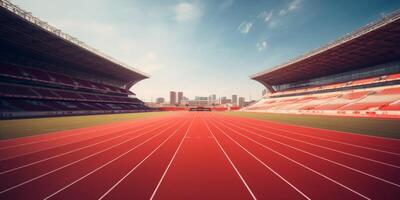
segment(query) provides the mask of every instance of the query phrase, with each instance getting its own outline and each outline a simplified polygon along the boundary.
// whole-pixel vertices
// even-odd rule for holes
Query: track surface
[[[245,118],[227,116],[209,112],[199,113],[177,112],[167,116],[110,125],[68,131],[31,137],[0,141],[0,199],[400,199],[400,140],[382,138],[310,128],[292,126]]]

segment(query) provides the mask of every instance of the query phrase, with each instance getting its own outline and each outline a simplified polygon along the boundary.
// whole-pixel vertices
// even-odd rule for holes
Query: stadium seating
[[[5,83],[0,83],[0,96],[5,97],[33,98],[48,99],[70,100],[81,101],[90,101],[109,102],[113,102],[136,103],[141,103],[136,98],[132,98],[119,96],[113,96],[102,94],[95,94],[91,93],[68,90],[52,89],[40,87],[13,84]]]
[[[0,64],[0,117],[8,116],[7,113],[14,113],[14,116],[30,116],[30,113],[42,113],[41,116],[57,114],[64,115],[69,114],[123,112],[127,111],[131,112],[146,111],[150,109],[136,98],[132,98],[127,96],[135,94],[124,89],[108,85],[70,77],[65,75],[32,68],[10,65]]]
[[[400,74],[390,74],[392,75],[375,77],[370,78],[362,79],[346,82],[329,84],[327,85],[311,87],[306,87],[291,89],[286,90],[268,95],[272,97],[275,96],[290,95],[294,95],[303,93],[308,92],[308,93],[320,91],[325,91],[327,92],[335,90],[344,90],[357,86],[367,86],[371,84],[381,83],[385,82],[394,81],[400,80]]]
[[[75,87],[82,88],[98,91],[105,93],[122,94],[126,95],[127,94],[132,94],[126,90],[112,86],[80,79],[73,78],[65,75],[32,68],[13,65],[5,64],[0,64],[0,76],[7,77],[38,82],[49,83],[56,85],[77,88]]]
[[[375,116],[387,116],[391,117],[400,115],[400,86],[397,84],[372,87],[367,87],[373,83],[400,80],[400,74],[391,74],[393,75],[356,80],[345,83],[337,83],[320,87],[306,88],[279,92],[272,94],[266,96],[255,104],[254,104],[242,110],[247,111],[282,113],[307,114],[352,115],[365,116],[373,114]],[[304,91],[320,91],[325,90],[327,91],[303,94]],[[364,86],[357,89],[349,89],[353,86],[360,86]],[[340,87],[340,90],[335,90],[331,92],[325,89],[336,89]],[[282,96],[284,94],[287,96]]]

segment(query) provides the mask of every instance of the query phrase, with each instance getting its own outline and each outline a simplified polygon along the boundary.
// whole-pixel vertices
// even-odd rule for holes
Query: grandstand
[[[375,22],[369,24],[354,32],[348,34],[334,42],[317,49],[281,65],[250,76],[250,78],[259,82],[265,86],[269,92],[258,102],[243,109],[244,111],[255,112],[306,114],[314,114],[377,117],[400,117],[400,11],[396,11]]]
[[[87,114],[133,112],[148,111],[147,107],[129,90],[135,83],[149,76],[120,62],[102,53],[73,37],[52,26],[5,0],[0,0],[0,112],[0,118],[74,115]]]

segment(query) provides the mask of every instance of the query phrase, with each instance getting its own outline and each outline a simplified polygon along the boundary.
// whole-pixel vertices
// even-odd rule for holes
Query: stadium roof
[[[250,78],[258,81],[271,90],[271,86],[297,82],[348,71],[368,67],[390,61],[400,58],[400,9],[392,14],[388,15],[377,21],[369,24],[354,32],[347,34],[335,41],[292,60],[288,62],[275,67],[250,76]]]
[[[139,81],[149,77],[150,76],[108,56],[91,47],[78,39],[71,36],[35,17],[30,13],[25,11],[6,0],[0,0],[0,39],[5,40],[19,46],[21,46],[34,52],[44,54],[51,57],[63,60],[76,65],[84,69],[108,75],[120,81],[122,85],[129,87]]]

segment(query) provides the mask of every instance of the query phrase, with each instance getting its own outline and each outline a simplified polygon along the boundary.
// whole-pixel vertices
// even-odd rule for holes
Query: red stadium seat
[[[400,74],[390,74],[392,75],[388,75],[385,79],[385,80],[389,80],[387,81],[392,80],[396,80],[400,79]]]
[[[245,110],[254,111],[277,112],[304,113],[301,111],[306,111],[312,113],[316,112],[321,113],[327,111],[340,111],[340,113],[360,113],[361,110],[366,114],[373,112],[375,114],[380,111],[400,111],[400,86],[383,87],[373,88],[363,88],[356,90],[346,90],[346,87],[350,85],[367,85],[379,81],[388,81],[388,76],[386,79],[378,78],[372,78],[353,81],[346,86],[342,83],[334,84],[322,87],[322,89],[333,88],[344,88],[340,91],[335,91],[331,93],[325,92],[312,94],[300,95],[293,94],[293,96],[285,97],[279,97],[283,94],[288,94],[288,91],[279,92],[273,95],[268,95],[263,99],[249,107]],[[399,77],[396,74],[389,77],[389,81]],[[316,86],[308,90],[316,90]],[[301,89],[301,91],[305,91],[307,89]]]
[[[39,96],[39,95],[32,91],[29,87],[17,85],[6,84],[0,83],[0,94],[1,96],[16,97],[23,97],[38,98]]]
[[[358,80],[353,81],[352,84],[353,85],[361,85],[370,84],[378,80],[380,80],[376,77],[372,78],[370,78]]]
[[[3,76],[8,76],[24,78],[24,76],[21,71],[20,71],[18,67],[10,65],[4,64],[0,64],[0,75]]]
[[[53,81],[50,76],[49,76],[47,72],[41,70],[37,70],[32,68],[21,68],[19,69],[29,75],[29,77],[38,81],[53,82]]]

